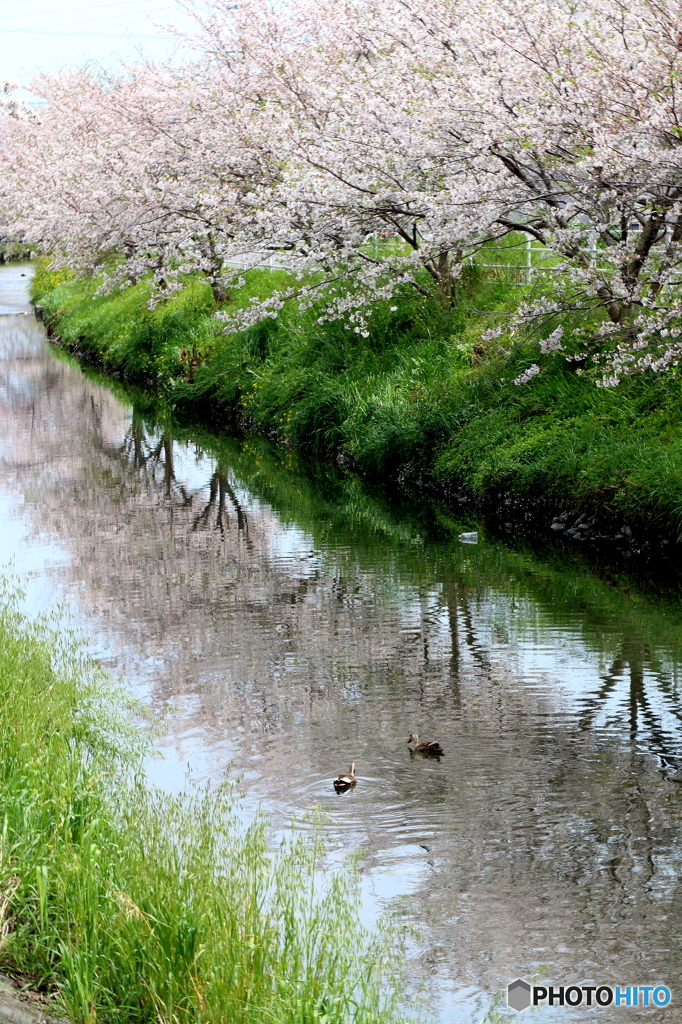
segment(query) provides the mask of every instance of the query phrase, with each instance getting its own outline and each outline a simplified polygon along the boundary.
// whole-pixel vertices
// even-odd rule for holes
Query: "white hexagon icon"
[[[507,1000],[508,1006],[518,1012],[525,1010],[531,1005],[531,986],[526,982],[521,979],[517,979],[508,985],[508,989]]]

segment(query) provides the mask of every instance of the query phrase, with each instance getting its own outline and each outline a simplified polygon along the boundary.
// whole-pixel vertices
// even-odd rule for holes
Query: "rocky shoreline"
[[[569,500],[541,495],[533,499],[511,493],[483,496],[474,494],[463,488],[445,487],[437,480],[409,471],[400,475],[399,482],[401,489],[422,491],[443,500],[454,510],[474,512],[482,516],[499,536],[519,535],[538,538],[567,550],[599,553],[613,561],[658,566],[666,573],[682,569],[682,538],[674,524],[654,512],[627,521],[607,504],[587,509]]]

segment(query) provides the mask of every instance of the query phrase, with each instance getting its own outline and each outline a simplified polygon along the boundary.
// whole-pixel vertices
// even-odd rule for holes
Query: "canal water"
[[[201,780],[240,775],[247,809],[261,803],[278,828],[318,804],[329,814],[329,841],[337,851],[363,849],[366,917],[396,900],[421,933],[413,948],[413,972],[428,979],[435,1018],[455,1024],[481,1021],[496,994],[517,976],[549,983],[668,985],[674,994],[668,1009],[542,1009],[542,1020],[682,1021],[681,890],[682,734],[682,604],[676,592],[641,591],[618,573],[601,573],[557,551],[536,552],[531,539],[503,545],[479,526],[479,544],[461,544],[458,533],[477,525],[425,500],[397,502],[346,473],[276,450],[262,438],[218,436],[160,421],[50,348],[27,303],[28,265],[0,267],[0,559],[26,581],[28,608],[38,612],[62,603],[85,634],[91,650],[143,697],[157,722],[161,757],[149,762],[149,776],[163,787],[180,788],[188,771]],[[411,755],[406,742],[412,732],[441,742],[446,754],[437,761]],[[337,796],[330,782],[353,759],[359,779],[356,790]]]

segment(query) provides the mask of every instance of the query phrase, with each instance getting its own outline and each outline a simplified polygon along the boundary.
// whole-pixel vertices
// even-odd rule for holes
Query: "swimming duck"
[[[420,742],[417,734],[411,733],[407,744],[414,743],[414,751],[421,754],[440,755],[444,753],[443,749],[437,741],[430,741]]]
[[[334,787],[337,792],[341,792],[354,787],[357,781],[356,777],[354,773],[355,763],[350,762],[348,774],[340,774],[333,782]]]

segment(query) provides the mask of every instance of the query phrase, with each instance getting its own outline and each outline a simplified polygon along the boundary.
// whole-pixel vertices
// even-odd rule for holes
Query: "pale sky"
[[[26,83],[36,70],[52,70],[64,66],[79,66],[91,59],[110,68],[119,60],[134,57],[137,49],[158,59],[178,52],[181,44],[163,27],[169,23],[191,30],[192,22],[174,0],[0,0],[0,79]]]

